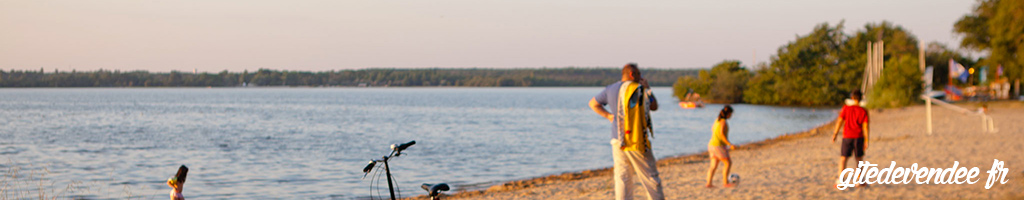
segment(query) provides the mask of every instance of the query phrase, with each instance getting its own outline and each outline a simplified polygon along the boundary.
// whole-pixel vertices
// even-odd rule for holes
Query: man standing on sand
[[[838,177],[846,167],[848,157],[854,155],[857,163],[863,160],[865,150],[868,145],[869,131],[869,120],[868,111],[864,108],[859,106],[862,99],[862,93],[858,90],[854,90],[851,94],[852,104],[848,104],[843,107],[840,112],[837,121],[837,125],[834,131],[831,142],[834,144],[841,127],[843,131],[843,137],[837,177],[841,179],[843,177]],[[865,183],[860,186],[867,186]]]
[[[658,105],[646,80],[642,78],[636,63],[629,63],[622,68],[622,81],[614,83],[608,86],[600,93],[590,100],[589,105],[596,113],[612,122],[611,146],[614,163],[613,167],[616,199],[621,200],[627,200],[632,199],[634,184],[632,180],[635,176],[639,176],[639,181],[643,186],[649,198],[660,200],[664,199],[661,182],[654,157],[647,136],[649,129],[649,116],[645,108],[643,112],[636,112],[634,107],[627,107],[637,105],[648,106],[650,111],[657,110]],[[639,118],[648,122],[643,122],[639,129],[630,127],[638,127],[629,120]],[[614,114],[605,109],[604,105],[610,105]],[[628,104],[622,104],[622,100],[628,101]],[[624,110],[634,110],[632,113]],[[643,113],[639,117],[636,113]]]

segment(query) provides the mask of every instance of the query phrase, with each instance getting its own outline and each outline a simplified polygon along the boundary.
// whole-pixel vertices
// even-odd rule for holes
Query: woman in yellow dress
[[[708,145],[708,150],[711,164],[707,174],[707,178],[706,187],[710,188],[714,187],[712,181],[715,172],[720,161],[724,164],[723,179],[724,187],[732,187],[735,185],[728,182],[728,177],[730,173],[731,165],[731,160],[729,154],[729,150],[736,148],[728,139],[729,128],[726,120],[732,117],[733,108],[729,105],[725,105],[723,109],[720,112],[712,128],[712,136]]]

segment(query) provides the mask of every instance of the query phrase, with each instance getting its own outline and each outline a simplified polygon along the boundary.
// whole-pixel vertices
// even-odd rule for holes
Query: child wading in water
[[[729,149],[735,149],[735,147],[728,139],[729,128],[726,120],[731,117],[733,110],[730,105],[725,105],[723,109],[720,112],[712,128],[712,136],[709,142],[708,147],[709,156],[711,160],[711,164],[707,174],[707,178],[706,187],[710,188],[714,187],[712,183],[714,173],[720,161],[724,164],[723,177],[724,187],[732,187],[735,185],[729,183],[728,178],[731,166],[731,160],[729,154]]]
[[[179,167],[176,175],[168,179],[167,184],[172,188],[173,188],[170,192],[170,200],[185,200],[182,194],[183,186],[185,182],[188,169],[185,165]]]

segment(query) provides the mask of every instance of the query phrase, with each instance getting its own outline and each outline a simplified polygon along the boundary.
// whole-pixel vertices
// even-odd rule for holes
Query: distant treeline
[[[0,87],[227,87],[250,86],[430,86],[502,87],[507,86],[523,87],[528,86],[603,86],[620,80],[621,68],[542,68],[540,69],[368,69],[312,72],[262,69],[255,71],[207,73],[191,73],[176,71],[156,73],[145,71],[120,71],[102,70],[86,72],[68,71],[22,70],[0,71]],[[647,69],[642,72],[653,86],[671,86],[676,79],[682,76],[696,76],[698,69]]]

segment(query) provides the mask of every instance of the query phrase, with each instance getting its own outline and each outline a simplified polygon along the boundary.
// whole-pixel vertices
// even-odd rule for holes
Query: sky
[[[109,70],[166,72],[171,70],[209,72],[267,69],[310,71],[375,68],[477,68],[618,67],[634,61],[642,68],[707,68],[724,60],[739,60],[745,65],[769,61],[779,47],[809,33],[816,24],[827,23],[833,25],[845,20],[845,33],[862,30],[865,24],[889,21],[901,26],[925,43],[935,41],[954,48],[959,47],[959,37],[951,31],[955,21],[969,13],[976,2],[972,0],[868,0],[849,1],[829,0],[655,0],[647,1],[593,0],[298,0],[291,1],[273,0],[0,0],[0,70]]]

